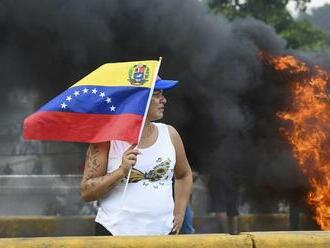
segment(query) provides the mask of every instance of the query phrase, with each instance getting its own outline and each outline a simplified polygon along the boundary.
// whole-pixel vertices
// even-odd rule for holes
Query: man
[[[178,81],[164,80],[157,78],[154,90],[140,141],[138,145],[131,145],[126,142],[114,140],[108,142],[90,145],[87,152],[84,172],[81,184],[81,194],[83,199],[87,201],[99,200],[100,206],[96,219],[96,235],[163,235],[172,233],[178,234],[182,225],[186,207],[191,192],[192,182],[192,173],[185,152],[183,142],[174,127],[165,124],[152,122],[163,118],[165,106],[167,101],[163,94],[163,90],[167,90],[175,86]],[[172,190],[172,178],[174,173],[175,179],[175,200],[173,203]],[[125,185],[128,179],[128,186],[125,192]],[[127,178],[131,168],[132,168],[131,176]]]
[[[214,213],[219,225],[219,232],[227,232],[230,234],[235,235],[239,234],[239,221],[238,202],[238,198],[239,186],[238,181],[232,169],[227,170],[223,170],[221,176],[217,176],[216,174],[210,174],[208,186],[210,195],[210,211]]]

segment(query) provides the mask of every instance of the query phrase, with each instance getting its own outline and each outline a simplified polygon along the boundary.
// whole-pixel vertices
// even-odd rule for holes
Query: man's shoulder
[[[164,123],[158,122],[154,122],[155,125],[164,127],[168,128],[169,132],[173,134],[177,133],[176,129],[171,125]]]
[[[176,129],[176,128],[170,125],[167,125],[167,126],[169,133],[170,136],[173,143],[176,144],[177,144],[178,140],[182,139],[181,138],[180,135]]]

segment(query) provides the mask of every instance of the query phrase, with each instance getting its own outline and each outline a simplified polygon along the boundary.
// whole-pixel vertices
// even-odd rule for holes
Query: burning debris
[[[292,100],[291,105],[287,111],[279,112],[278,117],[283,120],[291,123],[290,127],[281,127],[280,131],[284,135],[291,145],[294,156],[300,168],[308,178],[310,185],[310,191],[307,196],[307,202],[313,207],[315,214],[315,218],[317,222],[323,230],[330,230],[330,130],[330,106],[328,86],[330,77],[330,73],[317,66],[310,67],[305,63],[300,61],[292,56],[276,56],[274,57],[266,56],[266,60],[278,71],[287,73],[292,76]]]

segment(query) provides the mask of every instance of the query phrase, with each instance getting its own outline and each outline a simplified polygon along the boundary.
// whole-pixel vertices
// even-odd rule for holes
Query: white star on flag
[[[95,87],[92,91],[93,94],[96,94],[97,92],[96,88]]]
[[[116,107],[112,105],[110,108],[111,111],[115,111]]]
[[[68,106],[64,103],[62,103],[61,106],[62,109],[64,109]]]
[[[86,89],[85,87],[83,90],[83,94],[84,92],[86,94],[88,91],[87,87]]]
[[[69,95],[66,99],[67,101],[71,101],[72,99],[71,95],[70,97]]]
[[[104,91],[103,93],[102,91],[100,94],[100,98],[101,96],[103,98],[105,95]]]
[[[75,91],[74,94],[76,96],[78,96],[80,94],[79,91]]]
[[[105,101],[108,103],[110,103],[112,101],[111,98],[107,97]]]

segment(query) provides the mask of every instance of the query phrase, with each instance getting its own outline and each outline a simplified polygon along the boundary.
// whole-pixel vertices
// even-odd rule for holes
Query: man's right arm
[[[86,201],[92,201],[97,200],[105,194],[118,183],[125,175],[123,170],[119,168],[112,172],[107,174],[107,169],[108,153],[110,145],[108,141],[104,143],[92,144],[91,143],[87,151],[84,170],[83,177],[81,183],[81,197]]]
[[[92,201],[100,199],[104,195],[108,192],[120,182],[128,173],[131,167],[135,165],[137,156],[139,154],[138,150],[132,148],[136,145],[133,145],[124,152],[122,159],[122,162],[118,169],[115,170],[110,173],[107,173],[108,154],[110,146],[110,142],[103,142],[105,143],[91,144],[87,151],[83,176],[81,183],[81,194],[82,198],[86,201]]]

